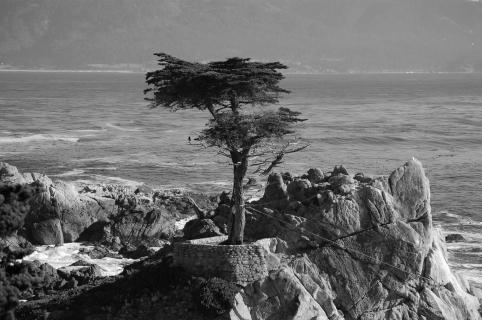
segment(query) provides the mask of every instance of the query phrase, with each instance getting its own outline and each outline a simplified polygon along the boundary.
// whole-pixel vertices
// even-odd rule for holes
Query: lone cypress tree
[[[303,120],[299,118],[300,113],[284,108],[254,112],[247,106],[266,106],[276,104],[281,93],[290,93],[277,84],[285,77],[278,70],[287,68],[279,62],[264,63],[251,61],[244,58],[231,58],[226,60],[206,63],[191,63],[163,53],[157,53],[160,69],[146,74],[146,82],[149,88],[145,90],[152,107],[162,106],[174,110],[195,108],[208,111],[212,117],[206,129],[201,131],[197,139],[203,147],[215,147],[219,153],[229,158],[233,166],[233,187],[232,204],[234,219],[228,241],[233,244],[242,244],[244,239],[245,213],[245,204],[242,184],[247,172],[250,158],[256,159],[257,170],[267,174],[274,167],[280,163],[285,154],[302,150],[307,146],[293,147],[292,143],[283,138],[294,133],[292,125]]]

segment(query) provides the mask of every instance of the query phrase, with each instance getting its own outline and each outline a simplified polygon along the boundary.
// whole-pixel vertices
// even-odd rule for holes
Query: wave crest
[[[41,141],[59,141],[75,143],[79,141],[80,138],[78,137],[67,136],[51,134],[37,134],[33,135],[18,137],[0,137],[0,144],[4,144],[25,143]]]

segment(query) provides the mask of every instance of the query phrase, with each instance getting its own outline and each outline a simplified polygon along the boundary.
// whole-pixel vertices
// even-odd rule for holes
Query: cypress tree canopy
[[[146,82],[149,86],[145,93],[152,92],[152,96],[146,99],[151,102],[153,107],[162,106],[170,108],[174,110],[181,109],[197,108],[202,110],[214,108],[210,110],[213,115],[225,108],[229,108],[236,113],[242,105],[250,104],[255,105],[264,105],[278,103],[278,94],[290,92],[277,85],[284,75],[277,70],[286,69],[286,66],[278,62],[265,63],[259,62],[253,62],[248,58],[232,58],[222,61],[203,63],[197,63],[189,62],[176,58],[164,53],[157,53],[158,62],[162,69],[146,73]]]

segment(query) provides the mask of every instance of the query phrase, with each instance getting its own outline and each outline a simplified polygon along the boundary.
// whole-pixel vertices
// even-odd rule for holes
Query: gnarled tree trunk
[[[232,222],[230,234],[228,240],[230,244],[242,244],[244,240],[245,216],[245,205],[243,187],[243,180],[246,174],[248,166],[248,156],[249,150],[243,150],[243,152],[233,151],[231,155],[233,161],[234,173],[232,203],[233,220]]]

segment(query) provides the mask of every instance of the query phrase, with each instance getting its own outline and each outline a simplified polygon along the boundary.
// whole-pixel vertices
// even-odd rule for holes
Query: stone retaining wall
[[[186,242],[174,243],[173,253],[174,257],[174,264],[183,267],[187,271],[194,275],[206,277],[218,277],[242,285],[264,278],[268,275],[266,260],[266,252],[261,245],[257,244],[231,245],[220,245],[219,243],[226,240],[226,236],[187,241]]]

